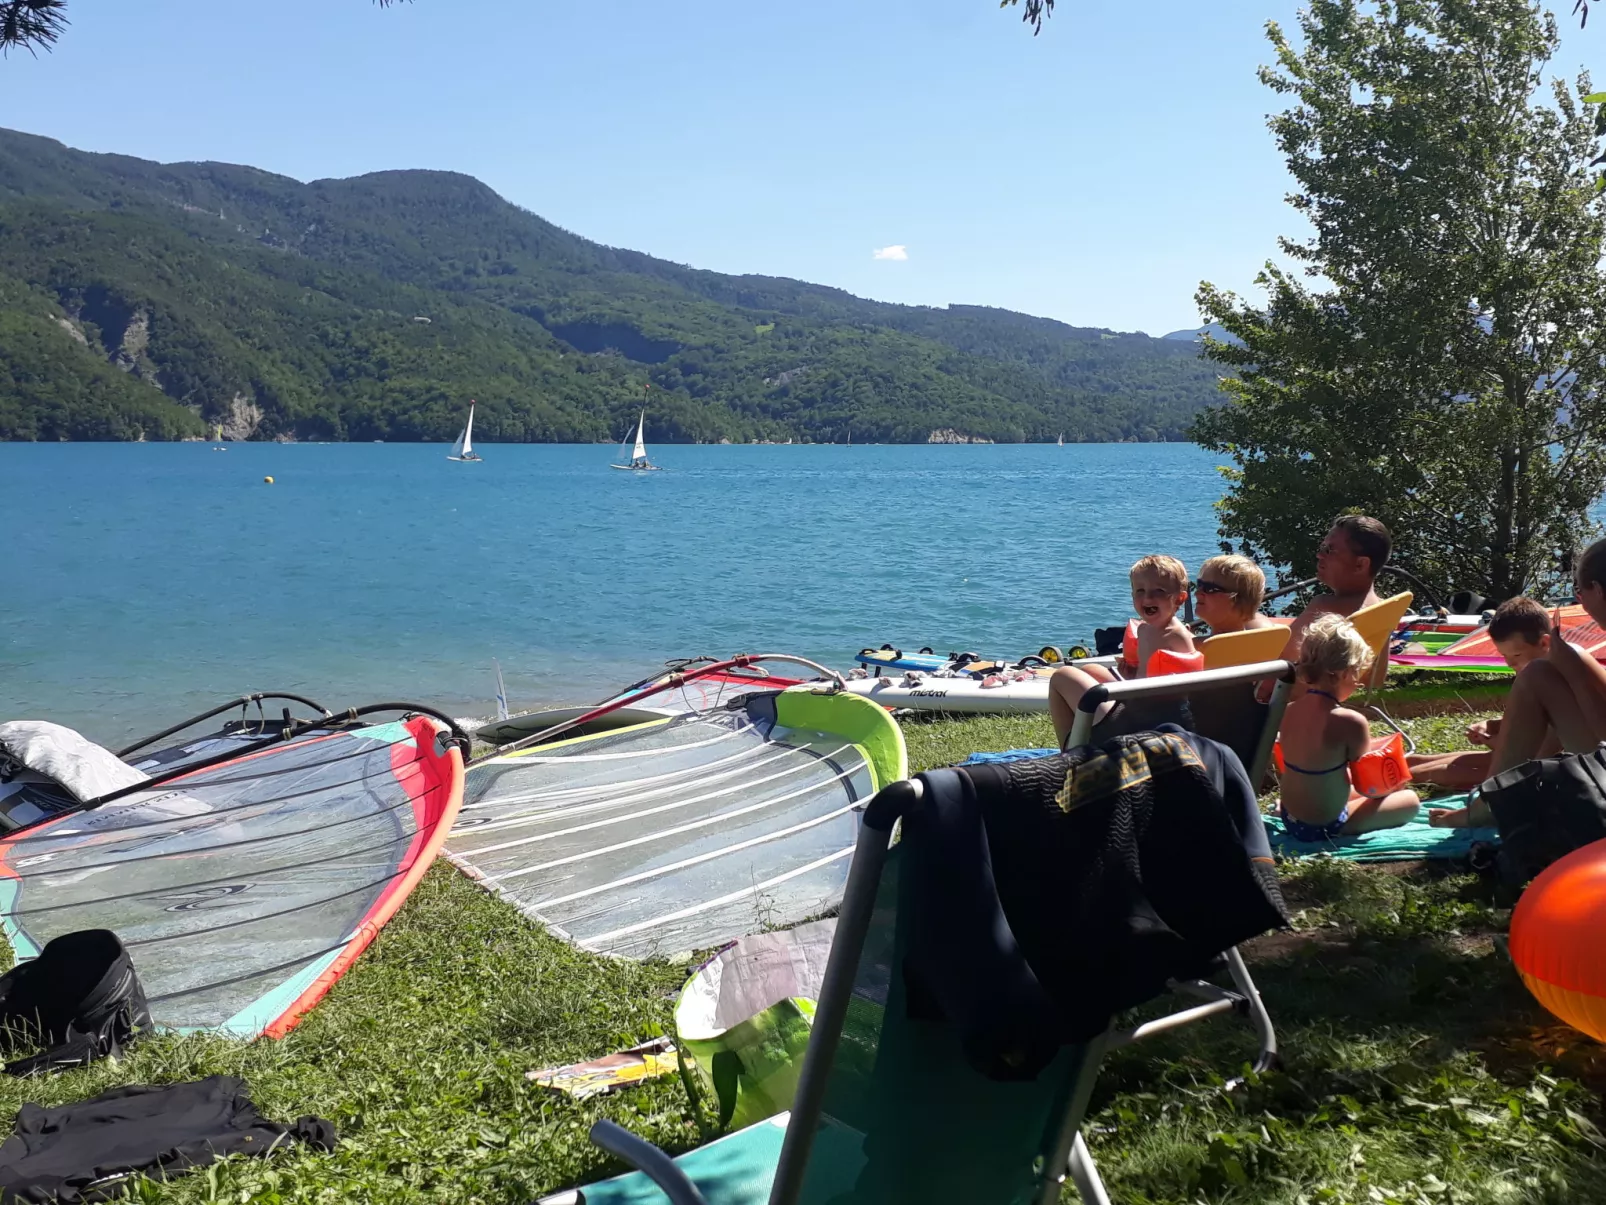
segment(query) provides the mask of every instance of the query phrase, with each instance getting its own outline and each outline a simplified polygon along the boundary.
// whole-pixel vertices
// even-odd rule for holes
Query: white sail
[[[472,451],[472,432],[474,408],[475,403],[471,400],[468,418],[464,429],[452,446],[448,459],[459,461],[475,461],[479,459]]]
[[[645,411],[643,410],[639,419],[632,456],[632,462],[638,462],[646,460],[647,455],[643,436]]]

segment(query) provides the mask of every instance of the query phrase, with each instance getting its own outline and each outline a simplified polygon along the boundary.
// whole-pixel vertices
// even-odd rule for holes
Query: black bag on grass
[[[1499,827],[1501,842],[1494,868],[1502,888],[1520,891],[1530,880],[1552,863],[1576,849],[1606,837],[1606,745],[1588,754],[1570,754],[1529,761],[1485,781],[1480,790]]]
[[[22,1076],[80,1066],[100,1058],[117,1055],[135,1035],[153,1025],[144,991],[121,940],[109,930],[97,929],[65,934],[48,942],[37,957],[0,976],[0,1026],[11,1041],[36,1041],[47,1048],[41,1053],[5,1064],[5,1073]]]

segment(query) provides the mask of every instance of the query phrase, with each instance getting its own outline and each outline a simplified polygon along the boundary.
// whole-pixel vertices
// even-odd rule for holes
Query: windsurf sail
[[[33,958],[52,937],[88,928],[116,931],[132,954],[158,1025],[180,1031],[209,1030],[246,1038],[283,1035],[338,980],[416,886],[439,850],[462,801],[463,754],[447,725],[417,714],[392,722],[349,727],[233,746],[239,735],[221,734],[176,749],[151,755],[145,762],[158,772],[0,840],[0,922],[18,960]]]
[[[907,770],[901,732],[883,709],[852,695],[806,687],[749,693],[730,706],[664,718],[490,757],[470,768],[462,813],[447,843],[447,855],[469,874],[560,935],[592,951],[639,958],[705,948],[746,933],[799,922],[838,903],[857,832],[859,803]]]
[[[496,695],[497,721],[507,721],[510,717],[505,686],[499,663],[493,659],[496,681]]]

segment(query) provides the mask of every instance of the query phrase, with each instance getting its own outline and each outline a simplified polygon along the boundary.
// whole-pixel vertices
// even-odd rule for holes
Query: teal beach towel
[[[1287,835],[1282,821],[1275,816],[1266,816],[1264,820],[1274,853],[1291,858],[1325,855],[1361,862],[1411,861],[1467,858],[1475,842],[1499,842],[1498,829],[1494,827],[1466,828],[1443,828],[1431,826],[1428,821],[1428,808],[1460,808],[1465,806],[1466,795],[1457,795],[1426,801],[1415,819],[1405,825],[1354,836],[1339,836],[1313,842],[1296,841]]]
[[[1355,836],[1341,836],[1314,842],[1295,841],[1286,834],[1282,821],[1273,815],[1263,817],[1273,851],[1281,857],[1292,858],[1326,855],[1361,862],[1378,862],[1465,859],[1476,842],[1499,843],[1498,828],[1439,828],[1428,824],[1428,808],[1464,808],[1467,796],[1456,795],[1425,801],[1416,818],[1406,825]],[[1053,755],[1057,750],[1045,748],[971,754],[961,765],[1007,762]]]

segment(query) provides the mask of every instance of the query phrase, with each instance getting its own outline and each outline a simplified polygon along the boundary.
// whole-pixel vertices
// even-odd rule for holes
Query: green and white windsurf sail
[[[884,709],[854,695],[803,687],[743,695],[725,707],[660,719],[490,758],[470,767],[461,815],[447,842],[447,855],[471,875],[559,934],[592,951],[637,957],[707,948],[741,935],[797,922],[831,909],[839,900],[857,833],[859,808],[881,785],[905,776],[906,759],[901,732]]]

